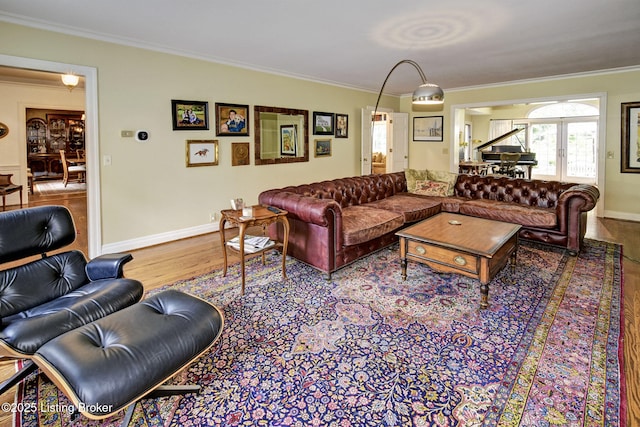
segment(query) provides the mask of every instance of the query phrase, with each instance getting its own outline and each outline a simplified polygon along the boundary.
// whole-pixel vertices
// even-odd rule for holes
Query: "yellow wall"
[[[228,208],[230,198],[243,197],[248,203],[256,203],[258,194],[265,189],[359,174],[360,160],[361,108],[375,103],[376,94],[248,70],[170,54],[129,47],[0,22],[0,40],[12,40],[0,46],[0,54],[92,67],[98,70],[99,155],[111,155],[113,165],[100,167],[102,240],[105,245],[144,240],[149,236],[170,235],[178,230],[190,230],[209,224],[210,214]],[[253,145],[251,149],[252,165],[231,167],[231,142],[253,142],[253,125],[249,137],[215,137],[215,125],[208,131],[173,131],[171,124],[171,99],[208,101],[212,122],[215,102],[248,104],[252,114],[254,105],[307,109],[311,119],[313,110],[349,114],[349,139],[333,139],[332,157],[314,158],[312,153],[308,163],[257,166],[253,164]],[[450,116],[451,105],[600,92],[608,93],[607,118],[607,150],[613,151],[615,159],[606,161],[606,184],[605,211],[612,216],[640,220],[640,204],[637,189],[640,185],[640,174],[620,174],[620,102],[640,100],[640,70],[624,73],[587,76],[485,88],[447,91],[445,105],[412,110],[409,98],[383,97],[381,106],[409,112],[413,115],[443,115],[445,134],[443,143],[410,143],[410,167],[450,169],[452,149]],[[185,168],[185,143],[186,139],[218,139],[220,144],[220,161],[218,166]],[[26,159],[16,159],[18,139],[1,147],[0,168],[9,158],[11,165],[21,161],[26,168]],[[137,143],[131,138],[120,138],[120,130],[146,129],[151,139],[145,143]],[[13,100],[9,106],[1,96],[0,111],[18,111],[21,100]]]
[[[253,71],[189,58],[44,31],[0,22],[0,39],[13,41],[0,46],[0,54],[95,67],[98,75],[99,141],[100,156],[111,155],[112,166],[101,166],[102,238],[104,244],[126,241],[197,227],[209,223],[211,213],[228,208],[230,198],[243,197],[247,203],[257,203],[258,194],[264,190],[287,185],[360,174],[360,147],[361,107],[375,104],[377,94]],[[253,142],[253,105],[273,106],[308,110],[311,121],[313,111],[342,113],[349,115],[349,138],[333,140],[331,157],[315,158],[311,152],[309,162],[278,165],[253,165],[253,144],[251,144],[251,166],[231,166],[231,142]],[[216,137],[212,119],[216,102],[250,105],[250,137]],[[172,131],[171,99],[208,101],[210,113],[210,131]],[[219,139],[219,166],[185,168],[185,143],[187,139]],[[120,130],[146,129],[150,134],[149,142],[139,144],[132,138],[120,138]],[[383,97],[383,106],[398,109],[398,98]],[[309,136],[310,148],[315,136]]]
[[[401,102],[401,110],[411,112],[411,116],[444,115],[444,141],[440,143],[428,143],[410,142],[410,167],[448,169],[452,168],[449,153],[455,148],[452,136],[450,116],[452,106],[459,105],[498,103],[515,100],[548,98],[553,97],[600,93],[606,93],[606,122],[600,124],[606,126],[606,152],[613,151],[613,159],[605,159],[604,196],[601,200],[604,216],[608,217],[640,221],[640,174],[632,173],[620,173],[621,153],[621,102],[640,102],[640,69],[593,74],[489,87],[445,91],[445,103],[439,111],[423,112],[412,109],[409,98],[403,98]]]

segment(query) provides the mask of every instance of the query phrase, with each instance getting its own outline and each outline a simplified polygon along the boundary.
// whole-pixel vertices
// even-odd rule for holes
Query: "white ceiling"
[[[245,0],[226,2],[211,0],[59,0],[0,0],[0,20],[102,40],[188,56],[253,69],[377,92],[387,74],[398,60],[411,59],[419,63],[430,81],[447,89],[636,66],[640,66],[640,0],[448,0],[404,0],[400,2],[385,0]],[[404,65],[396,69],[386,86],[385,94],[411,93],[421,81],[412,66]]]

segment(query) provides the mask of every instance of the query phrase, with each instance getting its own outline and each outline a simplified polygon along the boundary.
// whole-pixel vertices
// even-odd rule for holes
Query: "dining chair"
[[[0,174],[0,196],[2,196],[2,210],[5,211],[6,207],[6,196],[15,192],[19,192],[20,196],[20,207],[22,208],[23,204],[22,195],[23,185],[17,185],[12,183],[11,178],[14,174]]]
[[[60,150],[61,161],[63,168],[63,183],[65,188],[70,180],[70,175],[76,175],[78,182],[84,182],[86,171],[86,164],[73,164],[67,159],[66,155],[65,150]]]

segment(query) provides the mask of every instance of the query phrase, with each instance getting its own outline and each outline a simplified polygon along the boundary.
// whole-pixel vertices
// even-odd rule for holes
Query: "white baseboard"
[[[124,252],[178,240],[218,231],[219,227],[219,223],[211,223],[179,230],[157,234],[129,240],[106,244],[102,246],[101,254]]]
[[[615,211],[605,210],[603,216],[606,218],[617,219],[622,220],[635,221],[640,222],[640,214],[636,214],[625,212],[619,212]]]

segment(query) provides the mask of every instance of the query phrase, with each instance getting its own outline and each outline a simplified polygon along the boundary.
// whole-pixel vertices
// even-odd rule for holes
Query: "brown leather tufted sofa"
[[[519,237],[566,248],[572,254],[577,254],[581,248],[586,228],[586,215],[597,203],[600,191],[594,186],[547,181],[460,174],[455,183],[454,195],[446,197],[424,196],[407,192],[407,184],[404,172],[343,178],[265,191],[258,196],[260,204],[273,206],[289,211],[290,228],[288,254],[317,268],[328,275],[340,268],[362,257],[397,241],[395,233],[400,228],[444,211],[522,224]],[[282,232],[273,228],[269,231],[274,234]]]

